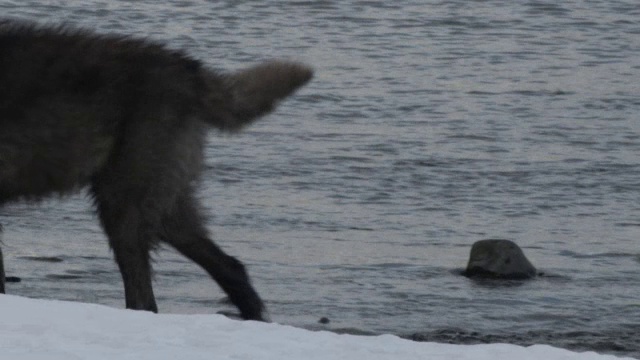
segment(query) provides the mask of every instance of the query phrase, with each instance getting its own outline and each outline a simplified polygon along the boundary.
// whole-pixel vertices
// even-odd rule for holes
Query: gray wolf
[[[243,263],[222,251],[208,236],[194,191],[203,161],[203,147],[207,128],[212,127],[224,132],[235,132],[274,109],[278,102],[312,79],[312,70],[303,64],[281,61],[266,62],[234,73],[222,73],[211,70],[181,51],[172,50],[160,43],[117,35],[101,35],[64,26],[47,26],[0,19],[0,205],[15,201],[36,201],[52,194],[63,194],[83,188],[88,188],[123,279],[127,308],[158,312],[152,288],[151,251],[164,242],[205,269],[227,294],[244,319],[264,320],[264,304],[251,284]],[[4,290],[4,275],[0,281],[0,290]]]

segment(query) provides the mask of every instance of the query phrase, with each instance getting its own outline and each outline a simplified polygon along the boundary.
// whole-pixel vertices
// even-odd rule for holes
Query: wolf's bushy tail
[[[307,83],[314,76],[311,68],[299,63],[280,61],[269,61],[231,74],[209,79],[209,95],[205,106],[208,110],[207,121],[220,130],[234,132],[273,110],[279,101],[294,93],[297,89]]]

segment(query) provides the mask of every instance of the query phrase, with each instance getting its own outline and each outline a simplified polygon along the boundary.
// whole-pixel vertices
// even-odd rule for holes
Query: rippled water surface
[[[299,59],[315,66],[316,79],[267,118],[237,137],[211,135],[200,195],[210,215],[209,226],[222,247],[245,262],[275,321],[305,327],[357,333],[392,333],[416,339],[468,343],[487,342],[538,343],[640,357],[640,5],[636,0],[502,1],[218,1],[0,1],[2,16],[57,23],[62,21],[100,31],[133,34],[167,42],[170,47],[184,49],[213,68],[234,70],[263,59],[278,57]],[[8,284],[8,292],[33,297],[87,301],[123,307],[121,280],[85,195],[69,199],[8,206],[0,210],[7,274],[22,277],[22,283]],[[208,313],[233,310],[203,271],[166,249],[156,255],[156,292],[161,312]],[[473,242],[485,238],[508,238],[517,242],[544,276],[528,282],[477,282],[459,276]],[[331,319],[327,325],[316,323],[322,316]]]

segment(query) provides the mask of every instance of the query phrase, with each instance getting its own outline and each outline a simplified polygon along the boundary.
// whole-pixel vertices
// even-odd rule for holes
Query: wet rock
[[[469,261],[464,275],[470,277],[475,277],[505,279],[528,279],[536,276],[536,269],[525,256],[523,252],[517,244],[509,240],[491,239],[481,240],[473,244],[470,255]]]
[[[326,324],[330,323],[330,319],[326,317],[321,317],[318,322],[321,324]]]

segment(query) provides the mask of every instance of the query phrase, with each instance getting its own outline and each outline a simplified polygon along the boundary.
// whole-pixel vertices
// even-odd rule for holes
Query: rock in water
[[[498,278],[499,279],[528,279],[536,276],[536,269],[525,256],[523,252],[517,244],[510,240],[490,239],[477,241],[472,247],[468,264],[464,275],[470,277]]]

